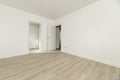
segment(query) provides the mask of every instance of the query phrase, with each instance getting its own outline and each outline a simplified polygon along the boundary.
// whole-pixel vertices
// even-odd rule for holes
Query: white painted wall
[[[42,31],[41,36],[42,34],[42,41],[41,39],[42,45],[42,50],[47,50],[46,45],[47,47],[45,40],[46,42],[47,35],[48,34],[44,31],[47,30],[47,27],[52,26],[54,26],[54,21],[43,17],[37,16],[34,15],[29,13],[18,10],[14,8],[13,8],[0,4],[0,58],[4,58],[14,56],[25,54],[29,53],[29,44],[28,46],[29,42],[29,21],[40,23]]]
[[[97,2],[79,10],[66,16],[62,18],[57,20],[57,24],[61,24],[62,26],[62,51],[66,52],[79,56],[104,63],[115,66],[120,67],[120,1],[118,0],[98,0]]]

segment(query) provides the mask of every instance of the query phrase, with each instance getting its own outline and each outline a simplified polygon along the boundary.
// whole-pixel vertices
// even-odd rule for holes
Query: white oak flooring
[[[118,68],[103,64],[89,60],[82,58],[71,55],[65,53],[59,52],[51,52],[49,53],[31,54],[19,56],[4,59],[0,59],[0,80],[120,80],[120,68]]]

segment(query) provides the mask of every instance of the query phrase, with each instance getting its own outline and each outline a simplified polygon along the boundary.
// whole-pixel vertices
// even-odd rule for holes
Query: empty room
[[[0,0],[0,80],[120,80],[120,0]]]

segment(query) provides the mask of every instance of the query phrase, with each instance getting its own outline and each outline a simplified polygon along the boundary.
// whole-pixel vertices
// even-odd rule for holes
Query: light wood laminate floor
[[[3,59],[0,60],[0,80],[120,80],[120,68],[118,68],[110,66],[96,62],[92,61],[82,58],[71,55],[65,53],[59,52],[54,52],[50,53],[46,53],[36,54],[31,54],[20,56]]]

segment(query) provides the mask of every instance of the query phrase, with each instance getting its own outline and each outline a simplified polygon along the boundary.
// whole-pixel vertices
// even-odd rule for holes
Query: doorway
[[[30,28],[29,41],[29,47],[30,53],[33,53],[34,51],[34,53],[39,51],[40,49],[40,27],[39,23],[31,22],[29,24]]]
[[[61,25],[57,25],[59,26],[56,26],[56,50],[61,50]]]

